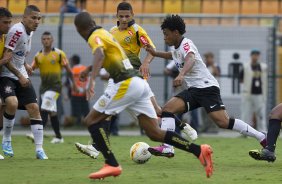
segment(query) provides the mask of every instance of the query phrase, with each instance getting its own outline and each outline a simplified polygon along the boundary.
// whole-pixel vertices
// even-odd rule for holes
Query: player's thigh
[[[164,106],[162,109],[163,112],[180,113],[187,112],[188,110],[187,104],[185,102],[182,98],[178,97],[172,97]]]
[[[278,119],[282,121],[282,103],[279,104],[271,110],[270,115],[269,113],[269,118],[272,119]]]

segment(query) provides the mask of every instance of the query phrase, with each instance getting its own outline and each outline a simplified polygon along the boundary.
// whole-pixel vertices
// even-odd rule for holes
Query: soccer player
[[[30,118],[31,130],[34,135],[35,141],[36,159],[48,159],[43,149],[43,128],[42,121],[37,103],[36,94],[27,74],[32,72],[32,68],[25,61],[26,55],[30,52],[31,46],[31,38],[33,33],[37,28],[41,19],[41,14],[39,9],[33,5],[29,5],[25,8],[22,21],[12,26],[7,35],[5,43],[4,58],[6,54],[12,54],[12,59],[3,68],[0,79],[1,80],[0,89],[1,96],[2,96],[6,105],[3,117],[3,134],[2,147],[4,155],[12,157],[14,154],[11,143],[11,135],[13,128],[15,119],[15,115],[17,108],[22,109],[26,109]]]
[[[205,168],[207,177],[211,176],[213,171],[212,154],[212,148],[208,145],[198,145],[191,143],[173,131],[165,131],[160,129],[157,122],[157,116],[149,96],[150,90],[147,82],[139,76],[136,70],[134,70],[129,60],[120,45],[115,40],[112,35],[101,27],[96,25],[90,14],[86,12],[82,12],[75,16],[74,23],[78,32],[87,42],[91,49],[94,56],[92,71],[88,88],[86,93],[87,95],[87,99],[89,99],[94,95],[95,81],[101,67],[103,67],[108,71],[114,82],[112,90],[102,95],[94,105],[93,108],[86,118],[88,129],[94,142],[105,158],[105,164],[102,169],[89,175],[90,179],[99,179],[111,176],[117,176],[121,174],[122,170],[113,153],[110,146],[109,140],[102,125],[104,120],[111,115],[119,113],[125,109],[129,109],[138,117],[139,123],[146,132],[149,137],[154,141],[165,142],[185,151],[192,153],[197,157]]]
[[[36,54],[32,63],[32,70],[39,69],[40,73],[41,80],[40,91],[41,98],[40,103],[40,110],[42,119],[43,127],[45,127],[48,120],[48,115],[50,116],[51,124],[53,129],[55,133],[55,137],[50,142],[54,144],[59,143],[63,143],[64,141],[61,134],[60,130],[60,126],[59,119],[57,115],[57,100],[61,92],[62,88],[62,81],[61,77],[62,70],[64,67],[73,82],[73,77],[71,69],[67,58],[65,53],[61,50],[52,46],[53,44],[53,35],[47,31],[42,34],[41,39],[42,44],[44,48]],[[34,140],[33,134],[27,134],[27,137]],[[77,86],[73,85],[74,89]]]
[[[0,7],[0,72],[1,74],[2,66],[11,60],[12,54],[8,55],[5,55],[5,57],[3,57],[3,54],[5,46],[5,34],[7,34],[10,28],[12,20],[12,16],[11,12],[7,9],[2,7]],[[2,103],[1,94],[0,97],[0,132],[3,128],[3,110],[4,106]],[[0,159],[4,159],[5,158],[1,155],[0,154]]]
[[[267,136],[267,143],[266,147],[260,150],[253,150],[249,151],[249,155],[253,158],[257,160],[264,160],[269,162],[273,162],[276,160],[275,151],[277,138],[278,138],[280,130],[281,130],[282,114],[282,103],[279,104],[271,110],[269,117],[268,131]]]
[[[142,48],[148,44],[152,45],[155,49],[155,46],[146,32],[142,27],[135,23],[133,18],[134,16],[133,9],[130,3],[126,2],[121,2],[117,7],[117,16],[118,20],[117,25],[111,28],[110,32],[124,50],[132,65],[135,69],[141,72],[142,75],[146,80],[149,76],[149,65],[154,58],[149,52],[141,63],[140,57],[140,53]],[[176,116],[176,123],[187,137],[191,138],[193,140],[197,139],[197,133],[190,125],[186,123],[182,123]],[[97,150],[95,150],[95,144],[93,149],[90,145],[84,145],[79,143],[75,143],[78,150],[92,158],[97,158]],[[162,148],[164,148],[163,155],[167,157],[174,157],[174,149],[172,145],[164,144]],[[153,105],[157,114],[161,115],[162,110],[157,103],[154,93],[152,92],[150,87],[150,98]],[[175,130],[175,125],[163,123],[162,121],[161,128],[165,130]],[[110,84],[107,88],[112,85]],[[111,83],[111,78],[109,82]],[[110,90],[109,88],[105,90]]]
[[[217,81],[204,64],[197,48],[191,40],[183,36],[185,32],[185,24],[182,18],[177,15],[169,15],[164,20],[161,26],[164,36],[165,43],[170,46],[174,46],[175,50],[171,52],[158,52],[151,46],[147,44],[146,49],[154,56],[168,59],[172,59],[175,61],[180,73],[173,81],[174,86],[180,86],[184,81],[187,85],[188,89],[184,90],[174,97],[173,97],[164,105],[162,115],[162,121],[171,124],[175,123],[173,118],[175,113],[183,113],[203,106],[211,119],[221,128],[233,130],[237,131],[246,136],[254,137],[260,142],[262,146],[266,146],[266,137],[263,133],[259,132],[241,120],[230,118],[225,110],[225,107],[221,99],[219,85]],[[154,155],[162,155],[164,149],[161,147],[150,147],[148,150]]]

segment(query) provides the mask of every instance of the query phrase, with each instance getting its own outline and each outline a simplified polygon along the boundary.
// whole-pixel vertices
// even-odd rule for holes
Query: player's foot
[[[36,158],[40,160],[47,160],[48,158],[44,151],[45,150],[37,150],[36,153]]]
[[[193,141],[194,141],[198,138],[197,131],[191,127],[188,123],[185,123],[185,126],[184,126],[182,131],[186,136],[187,137]]]
[[[267,149],[264,148],[260,150],[251,150],[249,151],[249,155],[256,160],[264,160],[270,162],[274,162],[276,159],[275,153],[270,151]]]
[[[1,154],[0,156],[0,160],[3,160],[4,158]]]
[[[212,149],[209,145],[205,144],[201,145],[201,153],[198,159],[200,160],[201,164],[205,167],[206,175],[209,179],[213,173],[213,168],[212,153],[213,153]]]
[[[34,142],[34,135],[31,133],[27,133],[26,135],[27,139],[31,140],[33,144]]]
[[[148,150],[152,155],[158,156],[162,156],[170,158],[174,157],[174,148],[172,147],[167,146],[163,144],[162,145],[155,147],[149,147]]]
[[[113,176],[115,177],[120,175],[122,171],[122,168],[120,166],[114,167],[107,164],[105,164],[98,172],[92,173],[89,175],[90,180],[91,179],[104,179],[106,177]]]
[[[59,138],[54,137],[51,141],[52,144],[57,144],[64,143],[64,139],[62,137],[61,139]]]
[[[6,141],[2,143],[2,149],[5,156],[8,156],[13,157],[14,155],[13,149],[12,148],[11,141]]]
[[[92,145],[84,145],[79,143],[75,143],[75,145],[77,149],[78,150],[82,153],[94,159],[96,159],[98,156],[100,152],[95,149]]]

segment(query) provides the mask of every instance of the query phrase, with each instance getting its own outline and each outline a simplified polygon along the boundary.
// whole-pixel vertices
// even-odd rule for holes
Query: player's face
[[[53,41],[53,37],[50,35],[43,35],[41,39],[42,43],[42,44],[46,49],[46,47],[50,48],[52,45]]]
[[[166,29],[163,29],[164,40],[167,45],[170,46],[174,46],[175,44],[175,36],[176,38],[174,31],[168,30],[170,29],[164,28]]]
[[[12,20],[10,17],[0,17],[0,34],[7,34],[10,28]]]
[[[117,15],[118,20],[120,24],[119,27],[121,29],[127,29],[128,27],[128,23],[133,20],[133,16],[134,16],[132,11],[130,10],[118,10]]]
[[[32,11],[29,15],[25,15],[23,19],[24,24],[28,32],[29,31],[35,31],[37,28],[40,22],[41,18],[42,17],[40,12],[34,11]]]

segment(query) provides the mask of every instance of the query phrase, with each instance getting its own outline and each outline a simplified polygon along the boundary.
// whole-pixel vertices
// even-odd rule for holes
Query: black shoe
[[[264,160],[270,162],[274,162],[276,159],[275,153],[263,148],[264,149],[258,150],[251,150],[249,151],[249,155],[256,160]]]

